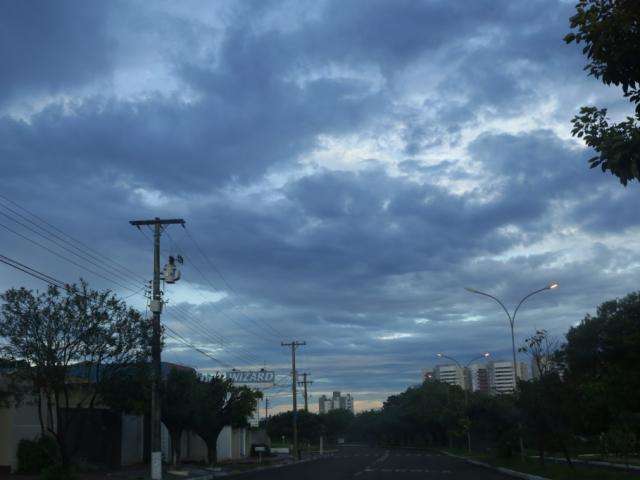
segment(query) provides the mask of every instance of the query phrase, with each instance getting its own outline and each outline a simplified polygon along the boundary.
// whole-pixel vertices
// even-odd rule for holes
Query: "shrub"
[[[35,440],[30,440],[24,439],[19,442],[17,451],[18,469],[19,473],[41,473],[45,468],[50,467],[58,463],[60,458],[59,453],[58,446],[53,438],[46,436],[42,436]]]
[[[56,464],[48,467],[42,470],[42,472],[40,476],[41,480],[74,480],[77,478],[73,470],[68,467],[62,466],[64,465]]]

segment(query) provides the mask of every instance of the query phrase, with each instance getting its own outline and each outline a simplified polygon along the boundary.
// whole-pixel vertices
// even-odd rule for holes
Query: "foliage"
[[[68,466],[58,464],[47,467],[43,470],[40,476],[41,480],[74,480],[78,477],[73,470]]]
[[[603,171],[608,170],[618,178],[625,187],[630,180],[640,179],[640,157],[639,153],[640,139],[640,76],[640,3],[636,0],[580,0],[576,6],[576,13],[570,18],[571,33],[567,34],[564,39],[568,43],[584,44],[583,53],[589,60],[584,70],[607,85],[621,86],[625,97],[636,105],[635,118],[629,117],[625,121],[618,124],[611,124],[607,118],[607,110],[594,107],[583,107],[579,115],[573,118],[573,135],[584,138],[588,146],[594,148],[598,155],[590,159],[591,168],[600,166]]]
[[[162,385],[161,407],[162,421],[170,433],[173,463],[177,464],[180,460],[181,450],[181,438],[184,431],[197,424],[199,420],[196,416],[197,405],[196,396],[198,385],[198,375],[193,369],[184,369],[172,368],[168,374]]]
[[[578,326],[572,327],[567,334],[567,341],[561,352],[566,368],[567,379],[577,391],[581,405],[581,411],[584,415],[581,423],[585,433],[598,434],[617,421],[620,415],[630,412],[640,412],[640,336],[640,293],[632,293],[621,299],[606,302],[600,305],[595,316],[587,315]]]
[[[216,445],[218,436],[225,426],[242,427],[247,425],[247,417],[255,411],[258,401],[262,393],[243,386],[238,388],[228,379],[216,376],[207,379],[202,377],[198,381],[194,399],[195,407],[195,414],[197,421],[193,426],[194,431],[204,440],[207,446],[209,464],[215,464],[217,455]]]
[[[352,423],[355,415],[349,410],[343,409],[335,409],[320,415],[318,421],[323,426],[322,433],[330,440],[337,440],[337,438],[346,434]]]
[[[118,375],[124,368],[145,358],[148,352],[149,326],[135,310],[129,308],[111,292],[90,290],[86,282],[81,281],[80,285],[70,285],[63,291],[52,286],[44,293],[38,293],[22,288],[9,290],[0,296],[3,302],[0,312],[0,335],[4,340],[0,354],[6,361],[15,362],[13,387],[25,390],[19,393],[33,397],[38,406],[41,434],[51,434],[59,444],[63,464],[67,465],[72,452],[68,452],[65,437],[76,417],[73,412],[94,407],[101,384]],[[62,408],[67,414],[60,415]]]
[[[42,472],[46,468],[58,464],[60,460],[58,445],[54,439],[48,436],[41,436],[35,440],[21,439],[18,445],[17,451],[18,471],[21,473],[30,474]]]
[[[103,378],[103,380],[96,385],[100,401],[114,410],[123,413],[135,415],[142,415],[149,411],[151,394],[152,372],[151,364],[146,359],[129,364],[126,368],[119,368],[119,375],[110,375]]]
[[[279,442],[283,437],[291,442],[293,433],[293,412],[287,411],[272,416],[262,422],[262,423],[271,439]],[[317,442],[323,430],[322,422],[319,415],[301,410],[297,414],[298,435],[299,441],[303,443],[308,443]]]

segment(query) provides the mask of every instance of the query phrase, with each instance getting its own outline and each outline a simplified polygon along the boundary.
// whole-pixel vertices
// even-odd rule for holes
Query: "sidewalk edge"
[[[552,480],[545,477],[543,477],[513,470],[502,467],[498,467],[491,465],[487,463],[452,454],[443,450],[441,453],[457,459],[462,460],[468,463],[490,469],[508,475],[518,478],[526,480]]]

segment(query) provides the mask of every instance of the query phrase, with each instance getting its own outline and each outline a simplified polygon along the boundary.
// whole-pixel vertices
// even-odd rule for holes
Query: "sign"
[[[275,383],[275,371],[258,370],[260,371],[234,371],[226,372],[226,377],[231,380],[235,383]]]

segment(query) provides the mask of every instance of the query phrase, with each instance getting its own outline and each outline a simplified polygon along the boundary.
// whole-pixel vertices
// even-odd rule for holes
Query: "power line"
[[[26,213],[51,229],[60,234],[60,237],[48,231],[51,235],[64,241],[62,237],[69,239],[66,242],[71,245],[76,244],[83,248],[74,247],[95,259],[106,263],[110,263],[120,270],[145,281],[146,279],[134,271],[109,257],[103,254],[84,242],[70,235],[41,217],[12,200],[1,194],[0,199],[5,201]],[[33,221],[4,205],[1,206],[6,209],[35,225]],[[40,226],[38,227],[46,231],[48,230]],[[95,255],[90,254],[92,251]]]
[[[198,266],[196,262],[192,261],[189,256],[184,256],[185,260],[192,266],[208,285],[215,291],[220,291],[201,270]],[[220,314],[241,328],[245,328],[246,327],[232,317],[227,315],[222,309],[219,309]],[[254,320],[244,315],[242,311],[239,310],[238,305],[233,302],[230,303],[237,309],[239,313],[253,323],[257,328],[264,328]],[[248,332],[254,336],[265,341],[265,337],[250,329]],[[175,248],[179,250],[182,250],[178,244],[173,239],[170,235],[168,235],[169,239],[173,243]],[[280,338],[275,336],[270,331],[264,331],[266,333],[274,338]],[[194,286],[194,290],[197,291],[200,296],[207,300],[198,290]],[[189,232],[185,227],[185,232]],[[190,286],[192,284],[187,281]]]
[[[5,264],[53,286],[65,288],[68,284],[64,282],[15,260],[0,254],[0,262]],[[165,328],[171,332],[172,336],[188,346],[209,358],[226,367],[233,368],[233,366],[221,360],[214,357],[207,352],[197,347],[187,340],[181,335],[169,327],[165,325]]]
[[[223,282],[231,292],[238,296],[240,295],[237,292],[229,283],[218,268],[213,263],[205,253],[193,236],[188,228],[185,228],[185,232],[187,236],[195,246],[198,251],[207,264],[219,275]],[[275,333],[275,338],[283,338],[286,336],[277,329],[268,323],[262,321],[261,323],[273,332]],[[238,305],[234,302],[232,302],[236,308],[238,308],[241,314],[246,318],[253,323],[257,325],[257,321],[245,315],[240,309]]]
[[[73,260],[38,242],[7,226],[1,223],[0,222],[0,227],[1,227],[18,236],[36,245],[45,250],[66,261],[103,279],[109,282],[114,283],[124,289],[134,292],[134,290],[124,285],[119,282],[105,276],[99,273],[94,270],[83,265]]]
[[[17,261],[5,256],[0,254],[0,262],[12,267],[53,286],[64,288],[65,284],[48,275],[44,273],[27,266]]]
[[[126,282],[130,281],[129,276],[126,277],[114,270],[108,266],[104,266],[83,255],[78,253],[55,240],[53,240],[48,236],[39,232],[4,212],[0,211],[0,215],[1,215],[9,219],[23,228],[31,232],[48,241],[67,252],[96,267],[108,272],[110,274]],[[7,208],[1,205],[0,206],[1,207]],[[31,224],[32,223],[27,219]]]
[[[8,214],[0,211],[1,214],[20,226],[80,259],[81,263],[70,258],[4,224],[0,224],[2,228],[60,258],[86,271],[120,287],[132,293],[126,296],[127,299],[137,295],[141,295],[146,286],[147,280],[135,272],[89,246],[83,242],[69,235],[59,228],[8,198],[0,194],[0,198],[19,209],[48,227],[46,228],[26,216],[4,204],[0,203],[0,207],[37,228],[39,232]],[[183,318],[174,314],[175,319],[209,340],[216,339],[213,343],[219,343],[222,349],[249,365],[262,363],[252,352],[240,347],[232,347],[233,343],[228,341],[221,335],[211,331],[200,322],[195,319],[186,309],[175,306],[173,308],[182,314]],[[143,280],[146,285],[141,288],[131,288],[119,280],[123,280],[127,283],[135,283],[120,272],[127,272],[134,276]],[[37,271],[25,265],[12,264],[11,266],[48,283],[52,281],[40,277]],[[230,348],[236,349],[244,354],[234,353]],[[88,263],[100,271],[88,267],[84,262]],[[150,240],[144,231],[140,229],[141,234]],[[2,263],[8,263],[9,259]]]

